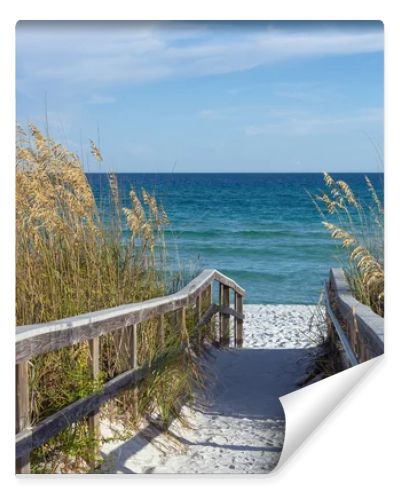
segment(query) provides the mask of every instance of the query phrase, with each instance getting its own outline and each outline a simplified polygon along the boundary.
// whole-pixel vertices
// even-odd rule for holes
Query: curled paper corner
[[[278,464],[272,473],[278,472],[295,452],[300,448],[303,443],[325,419],[355,387],[365,375],[383,359],[382,355],[354,367],[348,369],[308,386],[283,396],[279,398],[284,410],[286,423],[285,436],[282,452]]]

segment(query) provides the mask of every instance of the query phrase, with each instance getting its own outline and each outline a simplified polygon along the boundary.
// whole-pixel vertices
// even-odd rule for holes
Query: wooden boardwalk
[[[136,473],[267,473],[272,471],[278,463],[283,445],[285,429],[285,419],[279,397],[296,390],[312,369],[315,356],[319,351],[317,336],[310,342],[307,320],[314,310],[300,306],[262,306],[249,305],[244,310],[247,319],[249,310],[257,310],[244,325],[244,348],[238,349],[233,347],[223,350],[211,348],[211,356],[204,360],[206,370],[209,376],[206,393],[199,395],[193,412],[184,406],[182,413],[191,425],[188,429],[177,421],[173,422],[166,435],[160,434],[155,426],[145,428],[127,441],[108,442],[102,446],[103,463],[102,472],[129,474]],[[286,324],[286,332],[277,333],[275,321],[280,319],[280,315],[298,319]],[[280,337],[273,348],[263,348],[263,342],[272,335]],[[294,336],[303,347],[286,349],[283,343],[286,337],[287,345],[293,342]],[[258,329],[258,315],[263,319],[263,330]],[[269,312],[269,321],[261,316],[265,309]],[[256,334],[260,338],[257,345],[252,341]],[[299,307],[303,314],[295,314]],[[275,307],[276,315],[270,314]]]
[[[201,328],[208,326],[215,315],[219,314],[219,340],[222,345],[230,345],[230,317],[234,317],[233,342],[238,347],[242,346],[243,324],[243,300],[244,290],[234,281],[212,268],[201,273],[182,289],[174,294],[137,303],[130,304],[42,324],[17,327],[16,348],[16,473],[30,473],[30,452],[43,444],[67,427],[85,417],[89,417],[89,424],[95,448],[98,448],[100,435],[99,422],[100,407],[126,389],[134,387],[147,376],[154,368],[163,366],[175,353],[162,354],[149,365],[138,366],[138,353],[137,326],[146,321],[158,318],[158,331],[161,348],[164,335],[164,316],[168,313],[174,313],[180,344],[176,350],[175,356],[194,347],[190,345],[186,321],[187,308],[195,308],[197,320],[197,347],[206,337]],[[37,356],[89,340],[90,355],[88,361],[93,379],[97,379],[99,371],[99,343],[101,335],[121,333],[121,329],[129,330],[130,369],[118,375],[105,383],[101,390],[78,400],[33,426],[30,425],[29,360]],[[219,286],[219,304],[213,303],[213,286],[217,282]],[[234,308],[229,307],[231,291],[234,296]],[[206,304],[205,313],[201,312]]]
[[[221,435],[230,427],[239,429],[247,417],[243,410],[251,411],[251,401],[257,401],[257,407],[251,417],[262,422],[272,421],[265,428],[264,448],[256,453],[272,453],[259,462],[269,462],[268,468],[276,463],[283,436],[282,424],[283,416],[272,403],[271,396],[276,401],[277,397],[297,388],[297,378],[281,379],[281,375],[291,370],[290,365],[298,363],[296,351],[284,353],[243,349],[243,301],[244,291],[236,282],[213,269],[204,271],[181,290],[171,295],[42,324],[18,327],[16,341],[16,473],[30,473],[30,452],[70,425],[88,416],[96,454],[99,448],[100,428],[99,415],[100,407],[126,389],[133,388],[156,367],[161,367],[175,353],[161,354],[148,365],[139,366],[137,351],[137,328],[142,322],[157,319],[160,345],[163,346],[165,314],[175,314],[180,342],[175,354],[198,347],[205,341],[215,340],[227,350],[216,352],[214,392],[209,393],[207,414],[215,416],[222,426]],[[129,335],[130,368],[105,383],[100,390],[78,400],[33,426],[30,425],[29,361],[34,357],[88,340],[90,349],[88,363],[94,381],[99,374],[99,342],[102,335],[120,333],[122,328]],[[352,297],[342,270],[332,269],[326,293],[327,322],[332,340],[337,341],[345,348],[344,362],[349,361],[349,366],[382,354],[384,345],[383,320]],[[195,310],[195,346],[190,344],[186,319],[189,308]],[[211,320],[218,315],[218,332],[210,328]],[[210,434],[217,424],[212,419],[207,423]],[[235,424],[226,425],[226,418],[241,419]],[[270,424],[274,426],[277,435],[270,435]],[[212,293],[215,285],[219,287],[218,294]],[[196,447],[209,446],[204,443],[196,443]],[[212,302],[215,295],[219,295],[217,303]],[[239,447],[253,446],[243,442]],[[208,366],[209,373],[213,372],[213,366]],[[221,399],[222,390],[226,397]]]

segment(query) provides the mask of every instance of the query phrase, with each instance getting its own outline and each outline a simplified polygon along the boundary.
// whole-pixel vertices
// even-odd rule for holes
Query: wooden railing
[[[325,296],[329,331],[331,335],[337,334],[342,345],[345,355],[344,364],[347,366],[353,366],[362,362],[383,354],[384,350],[384,319],[375,313],[368,307],[356,300],[353,296],[342,268],[334,268],[330,270],[329,280],[326,286]]]
[[[224,346],[229,346],[231,336],[234,347],[241,347],[243,343],[243,298],[245,291],[232,280],[216,270],[205,270],[183,288],[174,294],[141,302],[121,306],[41,324],[17,327],[16,335],[16,473],[30,473],[30,452],[44,443],[70,425],[88,416],[89,430],[96,444],[99,434],[99,410],[102,404],[108,401],[122,391],[136,386],[150,371],[165,364],[168,359],[190,348],[186,322],[186,313],[188,308],[195,308],[198,337],[197,342],[202,343],[204,339],[201,329],[210,323],[215,314],[219,313],[219,338],[213,338]],[[130,340],[130,369],[107,381],[100,390],[78,400],[33,426],[30,425],[30,399],[28,362],[34,357],[89,340],[90,359],[88,361],[92,378],[96,380],[99,373],[99,340],[101,336],[116,332],[122,328],[129,329]],[[159,339],[163,343],[165,314],[175,311],[178,326],[183,338],[179,348],[173,353],[161,354],[149,365],[139,366],[138,362],[137,333],[139,324],[147,320],[157,318]],[[219,304],[213,304],[213,282],[219,283]],[[230,315],[234,318],[233,335],[230,335]],[[230,291],[234,294],[234,308],[230,307]]]

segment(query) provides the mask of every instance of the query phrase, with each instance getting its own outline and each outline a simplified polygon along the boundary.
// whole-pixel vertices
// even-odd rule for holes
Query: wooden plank
[[[235,345],[240,348],[243,347],[243,321],[244,317],[243,310],[243,296],[235,291],[235,313],[236,311],[235,320]]]
[[[214,280],[219,282],[238,292],[239,294],[244,295],[246,291],[241,287],[233,280],[214,269],[205,270],[180,291],[178,294],[183,293],[187,293],[191,296],[199,290],[204,291]]]
[[[181,308],[183,309],[178,310],[177,318],[178,328],[179,333],[181,337],[181,341],[182,343],[185,347],[189,347],[190,343],[189,342],[189,336],[187,328],[186,319],[186,308]]]
[[[360,357],[360,343],[362,343],[360,338],[360,334],[357,322],[357,320],[355,312],[355,308],[353,306],[353,314],[351,326],[349,324],[352,337],[353,347],[354,351],[356,354],[359,359]]]
[[[218,271],[214,269],[214,275],[213,279],[227,286],[238,293],[243,296],[245,294],[245,290],[241,287],[233,280],[224,275]]]
[[[165,345],[165,315],[161,314],[158,319],[157,330],[157,335],[159,342],[161,350],[163,350]]]
[[[339,321],[335,315],[330,303],[329,298],[329,290],[327,284],[325,284],[325,303],[326,311],[333,325],[342,345],[345,356],[344,361],[347,367],[356,366],[359,362],[351,344],[351,341],[341,327]]]
[[[204,335],[211,341],[215,341],[215,336],[216,332],[215,321],[214,315],[211,315],[209,323],[208,321],[207,326],[205,329]],[[212,294],[213,290],[212,285],[211,283],[205,291],[204,290],[205,302],[208,306],[207,311],[210,309],[213,304],[212,299],[213,299]]]
[[[203,292],[203,294],[201,294],[197,297],[196,302],[195,317],[195,321],[197,329],[197,352],[200,353],[202,348],[203,340],[203,327],[199,325],[201,320],[202,314],[202,300],[205,292]]]
[[[350,334],[357,335],[358,342],[364,344],[365,351],[369,353],[368,359],[383,354],[384,350],[384,319],[375,313],[368,307],[356,300],[352,294],[343,270],[338,268],[335,268],[330,270],[330,285],[335,295],[336,302],[341,316],[347,324]],[[358,332],[355,332],[355,321]]]
[[[222,312],[223,294],[223,284],[221,283],[219,283],[218,296],[219,294],[219,303],[218,301],[219,307],[218,323],[219,333],[219,337],[218,339],[221,344],[222,340]]]
[[[121,374],[104,384],[102,390],[80,399],[40,422],[36,426],[19,432],[16,437],[16,457],[19,458],[25,456],[32,450],[41,445],[73,423],[78,421],[85,417],[91,413],[99,410],[100,406],[114,397],[122,391],[128,389],[145,378],[150,371],[155,368],[160,368],[169,360],[183,352],[183,345],[174,351],[167,354],[162,355],[157,358],[151,367],[147,366],[129,370]]]
[[[233,338],[233,342],[235,349],[237,346],[237,319],[234,315],[234,327]],[[237,294],[238,293],[234,292],[234,308],[236,314],[237,300]]]
[[[131,369],[135,370],[139,368],[138,359],[138,325],[133,325],[129,327],[130,335],[130,365]],[[138,387],[135,386],[133,389],[133,408],[134,418],[138,420],[139,414],[139,392]]]
[[[222,314],[226,315],[231,316],[238,319],[243,320],[245,316],[243,315],[245,314],[241,313],[238,312],[234,309],[228,306],[223,306],[225,305],[218,307]]]
[[[155,307],[143,303],[130,306],[122,306],[119,312],[107,310],[92,313],[91,317],[87,320],[81,316],[60,321],[53,325],[54,330],[49,330],[49,323],[27,331],[21,331],[17,333],[16,354],[17,361],[28,360],[37,355],[52,351],[103,335],[114,332],[126,327],[157,316],[166,312],[179,309],[181,303],[184,304],[188,299],[177,301]]]
[[[138,342],[137,335],[138,325],[133,325],[129,327],[130,343],[130,367],[133,368],[137,368],[138,366]]]
[[[335,328],[328,311],[326,307],[324,316],[327,329],[327,336],[330,341],[334,344],[335,344],[336,340]],[[325,289],[325,300],[328,301],[330,300],[330,288],[326,286]]]
[[[364,343],[361,343],[360,347],[359,358],[360,362],[364,362],[364,361],[368,360],[368,356],[366,346]]]
[[[216,304],[212,303],[207,310],[202,316],[198,324],[199,328],[209,324],[216,313],[222,313],[236,317],[240,320],[243,320],[244,314],[237,313],[234,309],[226,306],[220,306]]]
[[[208,288],[215,279],[243,295],[244,290],[231,280],[217,271],[208,269],[204,271],[180,291],[168,296],[157,298],[134,304],[128,304],[116,307],[37,325],[29,325],[17,327],[16,348],[16,363],[26,361],[40,354],[52,351],[119,330],[126,327],[179,309],[194,304],[198,295]]]
[[[228,286],[222,284],[222,292],[221,313],[222,318],[221,329],[221,345],[229,347],[229,319],[230,315],[226,312],[226,308],[230,308],[230,290]]]
[[[19,433],[29,427],[30,423],[29,389],[29,370],[28,363],[24,362],[16,365],[16,432]],[[16,474],[30,474],[30,452],[28,451],[18,456],[16,462]]]
[[[93,445],[91,467],[93,469],[98,465],[100,457],[99,454],[100,426],[100,418],[99,411],[97,410],[88,414],[88,419],[89,435]],[[99,364],[100,360],[100,340],[98,337],[89,341],[89,348],[90,354],[89,365],[91,378],[96,381],[100,372]]]
[[[220,311],[220,310],[219,306],[215,304],[211,304],[200,320],[199,325],[200,327],[209,324],[212,318],[216,313]]]

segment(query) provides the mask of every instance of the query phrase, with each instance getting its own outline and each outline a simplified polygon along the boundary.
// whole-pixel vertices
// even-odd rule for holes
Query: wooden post
[[[219,332],[218,339],[221,344],[222,340],[222,313],[220,310],[218,317],[218,326]],[[223,287],[222,283],[219,283],[219,305],[222,306],[223,300]]]
[[[236,347],[242,347],[243,345],[243,319],[237,318],[235,318],[235,337]],[[243,314],[243,296],[236,292],[235,293],[235,309],[237,313],[242,314]]]
[[[335,334],[335,330],[332,322],[328,313],[326,311],[325,316],[325,320],[327,327],[327,338],[334,344],[336,344]]]
[[[199,354],[200,352],[202,347],[203,341],[203,328],[199,326],[202,314],[202,294],[200,294],[196,299],[196,317],[195,322],[196,320],[197,336],[197,347]]]
[[[129,326],[130,332],[130,367],[134,369],[138,368],[138,350],[137,329],[137,325],[136,324]],[[139,414],[138,410],[139,404],[139,394],[138,387],[135,386],[133,389],[133,398],[134,414],[134,418],[137,419]]]
[[[237,333],[238,327],[237,329],[238,322],[238,318],[235,317],[234,320],[234,346],[236,349],[237,345]],[[238,292],[234,291],[234,306],[236,312],[237,310],[237,293]]]
[[[352,315],[352,324],[351,328],[353,339],[353,348],[354,352],[359,359],[360,359],[360,347],[359,330],[357,322],[355,309],[353,306]]]
[[[222,314],[221,333],[221,345],[229,347],[229,318],[230,320],[229,314]],[[222,285],[222,306],[226,306],[229,307],[230,303],[230,289],[227,285]]]
[[[161,314],[158,319],[157,330],[158,339],[160,343],[161,350],[163,350],[165,345],[165,319],[164,314]]]
[[[96,467],[99,460],[99,451],[100,429],[100,419],[99,412],[95,411],[88,415],[88,419],[89,435],[93,442],[93,458],[90,465],[93,469]],[[99,337],[89,340],[90,361],[89,362],[90,374],[93,380],[97,379],[99,375],[99,364],[100,358],[99,345],[100,341]]]
[[[361,341],[359,347],[359,358],[360,364],[368,359],[366,353],[366,349],[365,342]]]
[[[189,348],[189,337],[186,322],[186,307],[182,307],[182,308],[178,310],[178,324],[179,330],[181,337],[182,342]]]
[[[28,362],[24,362],[16,365],[16,433],[20,432],[30,426],[29,390],[29,375]],[[16,462],[16,474],[30,474],[30,454],[20,457]]]
[[[207,338],[211,341],[215,341],[216,331],[214,322],[215,318],[214,317],[210,320],[209,324],[204,327],[203,334],[203,340],[204,342],[204,337],[209,337]],[[205,310],[206,310],[211,306],[213,298],[212,295],[212,284],[211,284],[205,289],[203,297],[203,301],[206,305]]]

